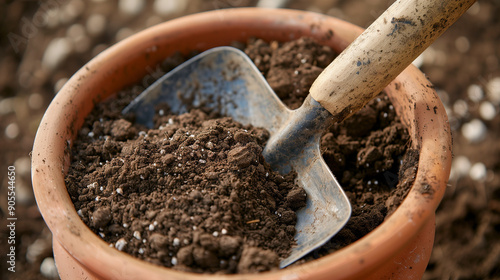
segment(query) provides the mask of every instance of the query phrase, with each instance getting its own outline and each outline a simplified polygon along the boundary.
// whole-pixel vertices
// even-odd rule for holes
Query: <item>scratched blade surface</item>
[[[231,47],[218,47],[205,52],[193,58],[165,75],[147,89],[126,108],[123,113],[135,112],[137,122],[152,128],[155,106],[161,103],[167,103],[173,113],[178,114],[188,112],[190,108],[205,108],[233,118],[238,122],[264,128],[268,130],[272,136],[278,134],[282,127],[286,126],[297,112],[288,109],[278,98],[254,64],[243,52]],[[272,167],[281,172],[288,172],[290,168],[297,172],[296,183],[305,189],[308,196],[306,207],[297,212],[297,221],[295,238],[297,243],[289,257],[281,261],[280,267],[285,267],[325,243],[342,228],[350,217],[351,207],[348,199],[322,158],[319,149],[320,131],[304,143],[295,143],[301,149],[285,162],[274,163]]]
[[[269,86],[258,70],[247,56],[237,49],[230,47],[219,47],[207,51],[189,60],[165,75],[148,88],[124,109],[122,113],[134,112],[136,116],[136,122],[151,127],[153,126],[153,117],[155,113],[155,106],[161,103],[167,103],[173,114],[187,113],[190,108],[203,108],[220,113],[225,116],[230,116],[240,123],[263,127],[272,132],[281,122],[281,118],[287,118],[291,111],[284,106]]]

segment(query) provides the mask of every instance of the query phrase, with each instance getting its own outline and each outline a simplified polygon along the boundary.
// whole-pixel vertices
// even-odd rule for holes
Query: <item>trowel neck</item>
[[[288,173],[292,169],[289,163],[291,157],[298,157],[308,149],[319,149],[319,140],[322,135],[335,121],[331,113],[330,113],[309,95],[305,100],[302,106],[291,113],[289,118],[279,130],[272,134],[264,149],[263,154],[267,162],[274,168],[282,173]]]

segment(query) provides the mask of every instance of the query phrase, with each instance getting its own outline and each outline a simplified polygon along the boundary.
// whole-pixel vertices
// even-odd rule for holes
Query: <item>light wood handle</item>
[[[310,89],[311,96],[333,115],[336,121],[341,121],[356,112],[374,97],[410,64],[422,52],[450,26],[473,4],[476,0],[397,0],[323,71],[315,81]]]

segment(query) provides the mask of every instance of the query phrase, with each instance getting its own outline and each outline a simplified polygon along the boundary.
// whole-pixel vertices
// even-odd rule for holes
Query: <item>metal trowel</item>
[[[314,82],[309,95],[299,109],[291,110],[284,105],[273,91],[252,61],[240,50],[230,47],[220,47],[208,50],[184,63],[165,75],[148,88],[125,109],[123,113],[135,112],[137,123],[152,127],[156,104],[166,102],[174,113],[179,114],[187,112],[188,108],[202,107],[230,117],[241,123],[266,128],[270,133],[270,138],[263,151],[263,155],[272,168],[284,174],[292,170],[297,172],[296,183],[307,191],[307,206],[297,212],[296,245],[288,258],[281,260],[280,267],[285,267],[322,245],[338,232],[347,222],[351,213],[351,206],[345,194],[320,154],[319,143],[320,137],[332,123],[341,121],[359,110],[401,72],[429,45],[473,4],[474,0],[456,1],[430,1],[398,0],[390,7],[327,67]]]

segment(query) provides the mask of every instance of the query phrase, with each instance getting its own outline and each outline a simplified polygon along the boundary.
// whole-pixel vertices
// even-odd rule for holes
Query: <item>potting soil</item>
[[[305,205],[305,191],[293,184],[294,173],[283,176],[272,171],[264,161],[261,152],[269,134],[262,129],[241,125],[228,118],[213,118],[209,113],[198,110],[179,116],[169,115],[167,106],[159,107],[154,129],[149,130],[134,124],[132,119],[125,118],[120,112],[134,97],[131,89],[119,93],[117,98],[98,104],[87,118],[72,149],[72,163],[66,181],[70,195],[83,221],[113,247],[139,258],[161,265],[185,271],[221,273],[245,273],[276,269],[280,259],[287,256],[293,243],[296,215],[294,211]],[[300,263],[330,253],[357,240],[380,224],[400,203],[408,191],[416,170],[417,153],[408,148],[409,136],[397,117],[387,96],[381,95],[352,117],[340,124],[335,124],[321,139],[321,149],[326,161],[346,192],[353,206],[352,218],[341,232],[324,246],[297,263]],[[309,39],[303,38],[286,44],[253,40],[244,47],[279,96],[292,108],[298,107],[305,97],[312,82],[322,70],[336,55],[331,49],[321,46]],[[170,68],[184,59],[177,56],[163,64]]]
[[[88,120],[74,149],[74,160],[66,183],[81,217],[94,231],[119,250],[160,265],[198,272],[210,272],[241,273],[261,271],[277,267],[280,258],[288,255],[295,232],[296,210],[305,206],[306,192],[294,184],[294,172],[284,176],[271,170],[262,157],[262,148],[268,136],[266,131],[237,123],[228,118],[210,119],[203,111],[196,110],[179,116],[165,115],[157,119],[158,128],[141,131],[130,122],[120,118],[97,121],[92,118],[103,118],[100,109],[108,110],[104,104]]]

